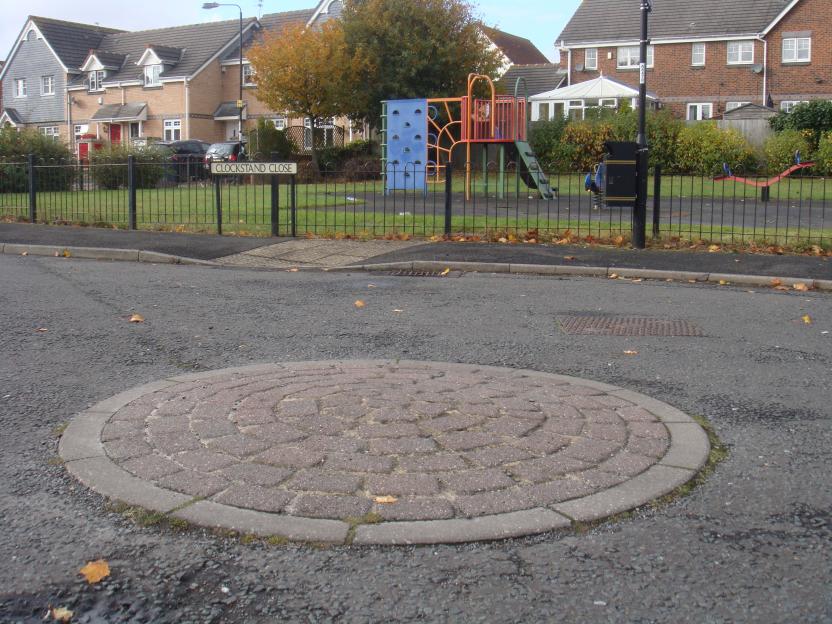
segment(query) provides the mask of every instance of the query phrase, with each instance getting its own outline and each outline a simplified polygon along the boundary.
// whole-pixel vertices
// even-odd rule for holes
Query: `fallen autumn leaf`
[[[106,560],[100,559],[95,561],[89,562],[83,567],[79,571],[85,578],[89,584],[95,584],[99,582],[110,575],[110,569]]]
[[[146,319],[141,315],[137,313],[135,313],[130,316],[129,321],[131,323],[143,323]]]
[[[392,504],[398,502],[398,498],[394,496],[378,496],[373,499],[375,503],[382,504]]]
[[[360,309],[365,307],[365,303],[361,300],[356,300],[354,304],[355,307]]]
[[[810,316],[808,314],[801,317],[803,322],[806,324],[812,324],[812,320]]]
[[[449,274],[450,272],[450,268],[447,268],[439,274],[442,276],[445,276]]]
[[[795,283],[793,286],[794,290],[802,292],[806,292],[809,290],[808,286],[804,283]]]
[[[639,353],[638,351],[634,350],[627,350],[623,351],[624,354],[630,356],[638,355]]]
[[[50,617],[54,620],[60,622],[70,622],[74,614],[74,612],[70,610],[65,607],[60,607],[56,608],[52,607],[49,607],[49,610],[44,619],[46,619]]]

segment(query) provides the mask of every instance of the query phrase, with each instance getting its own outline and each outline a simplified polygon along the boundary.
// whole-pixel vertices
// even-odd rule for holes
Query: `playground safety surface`
[[[519,536],[570,527],[573,522],[598,520],[642,505],[689,481],[706,462],[710,449],[706,432],[685,413],[642,394],[593,381],[526,370],[442,363],[374,360],[268,364],[182,375],[140,386],[106,400],[75,417],[61,438],[60,454],[71,474],[100,494],[199,525],[303,541],[363,544],[393,544],[462,542]]]

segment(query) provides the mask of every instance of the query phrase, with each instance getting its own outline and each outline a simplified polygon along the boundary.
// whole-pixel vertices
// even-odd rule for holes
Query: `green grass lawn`
[[[351,182],[327,181],[319,183],[298,184],[296,188],[296,232],[299,236],[309,232],[319,235],[345,234],[371,237],[402,233],[415,237],[441,235],[444,230],[444,184],[430,184],[427,199],[420,193],[400,193],[384,198],[382,181]],[[629,234],[629,223],[621,221],[615,212],[600,220],[573,218],[562,201],[552,204],[550,214],[510,217],[511,209],[503,206],[488,216],[452,215],[452,232],[483,234],[486,238],[496,232],[515,232],[520,234],[537,229],[542,235],[569,231],[579,237],[609,238]],[[214,187],[209,184],[137,190],[137,219],[140,228],[197,231],[216,231],[217,216]],[[128,222],[128,195],[126,190],[93,190],[65,192],[38,192],[38,221],[126,226]],[[223,230],[230,233],[267,235],[271,230],[271,188],[267,184],[222,186]],[[832,238],[831,230],[806,231],[791,227],[724,227],[683,223],[662,224],[662,235],[719,241],[766,240],[774,241],[807,240],[829,242]],[[760,190],[733,182],[715,182],[709,179],[667,176],[664,180],[662,195],[668,198],[691,197],[728,203],[742,199],[754,202]],[[832,181],[794,178],[772,188],[771,199],[832,200]],[[28,215],[28,195],[24,193],[0,193],[0,216],[23,219]],[[583,176],[578,174],[551,177],[552,184],[559,187],[562,197],[583,194]],[[290,233],[288,178],[280,185],[278,222],[281,235]],[[517,199],[518,180],[514,174],[508,174],[505,181],[507,204]],[[464,177],[457,174],[451,183],[458,200],[465,188]],[[482,198],[485,194],[481,170],[474,186],[475,198]],[[489,197],[497,197],[496,174],[487,177]],[[519,182],[519,203],[522,208],[528,200],[529,190]]]

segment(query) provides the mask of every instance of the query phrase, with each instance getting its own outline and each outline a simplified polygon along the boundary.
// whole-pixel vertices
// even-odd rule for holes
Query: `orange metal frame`
[[[427,100],[428,107],[437,111],[436,118],[432,118],[428,113],[428,128],[436,133],[430,132],[428,147],[429,159],[434,170],[430,176],[434,182],[442,181],[441,172],[446,168],[441,158],[444,154],[446,161],[450,161],[455,147],[462,142],[466,145],[466,196],[470,198],[472,182],[471,169],[471,143],[509,143],[526,140],[526,127],[525,120],[527,105],[525,98],[497,94],[492,80],[487,76],[472,73],[468,76],[466,96],[452,98],[435,98]],[[491,96],[482,100],[474,97],[475,86],[482,81],[487,84]],[[443,108],[448,121],[442,125],[438,124],[439,107]],[[451,107],[459,105],[459,118],[455,117]],[[455,138],[454,130],[459,127],[459,138]],[[431,144],[430,137],[435,137]]]

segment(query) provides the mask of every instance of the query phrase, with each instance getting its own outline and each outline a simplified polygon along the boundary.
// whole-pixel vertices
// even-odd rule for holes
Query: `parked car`
[[[156,150],[164,150],[168,155],[168,159],[172,166],[166,178],[172,181],[181,182],[205,177],[205,171],[202,165],[206,153],[210,144],[199,140],[181,140],[177,141],[165,141],[153,143],[149,147]]]
[[[238,162],[246,160],[245,145],[238,142],[222,142],[212,144],[208,149],[204,157],[205,170],[210,170],[211,162]]]

